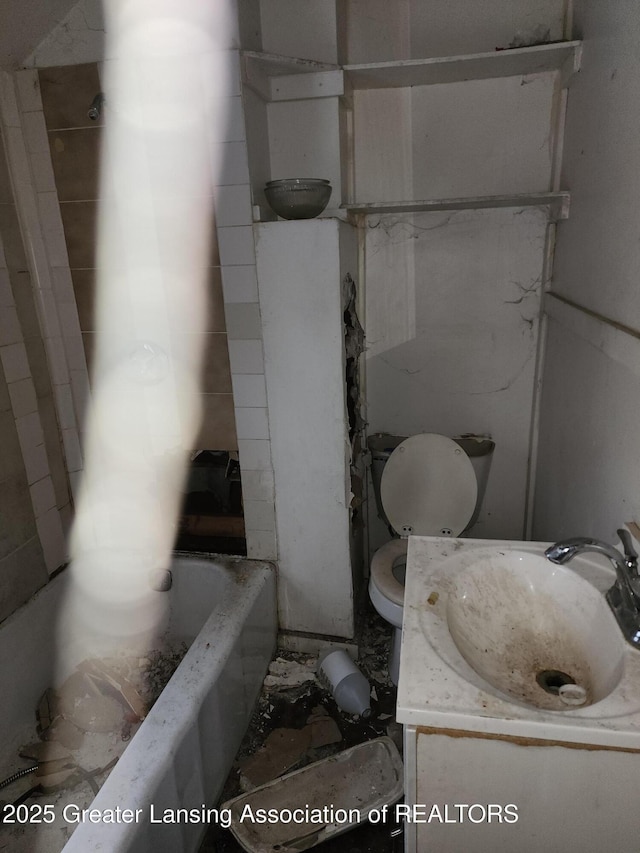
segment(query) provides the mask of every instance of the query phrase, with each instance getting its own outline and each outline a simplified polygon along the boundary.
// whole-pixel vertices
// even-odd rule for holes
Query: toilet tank
[[[469,531],[476,522],[481,508],[485,492],[495,444],[489,437],[470,434],[452,438],[465,452],[470,459],[477,479],[477,496],[476,505],[472,516],[462,535]],[[384,467],[390,456],[397,446],[406,440],[407,436],[400,436],[383,433],[377,433],[368,437],[367,445],[371,453],[371,472],[376,504],[378,515],[392,532],[391,526],[385,513],[381,500],[381,480]]]
[[[475,508],[472,516],[462,535],[466,534],[476,523],[482,506],[495,446],[495,442],[488,437],[469,434],[452,439],[460,445],[470,459],[476,476],[478,490]]]

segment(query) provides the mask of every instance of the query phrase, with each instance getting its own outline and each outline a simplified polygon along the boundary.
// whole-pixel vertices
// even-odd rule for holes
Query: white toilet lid
[[[457,443],[443,435],[426,433],[409,437],[394,450],[385,465],[381,481],[381,501],[390,524],[400,536],[414,535],[457,536],[465,529],[474,512],[477,496],[477,480],[470,459]]]

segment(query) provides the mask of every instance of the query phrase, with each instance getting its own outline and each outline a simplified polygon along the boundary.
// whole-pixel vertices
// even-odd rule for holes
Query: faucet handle
[[[638,555],[634,548],[632,538],[629,532],[625,528],[617,529],[617,533],[623,546],[625,556],[628,562],[634,564],[634,568],[636,567]]]

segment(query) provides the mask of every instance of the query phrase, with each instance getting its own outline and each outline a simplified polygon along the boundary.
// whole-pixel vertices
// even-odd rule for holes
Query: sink
[[[518,850],[522,853],[639,849],[640,818],[625,793],[636,790],[640,752],[640,651],[627,642],[604,596],[617,577],[609,560],[601,554],[583,553],[561,567],[544,558],[547,543],[411,536],[408,544],[401,656],[396,719],[404,725],[405,799],[407,806],[425,810],[425,817],[405,824],[405,848],[412,853],[428,848],[446,853]],[[491,823],[489,809],[508,803],[519,812],[513,826]],[[472,824],[474,811],[479,811],[489,802],[482,827]],[[464,818],[453,811],[470,803]]]
[[[552,563],[543,556],[548,543],[411,536],[408,549],[402,647],[397,709],[397,721],[421,727],[452,730],[626,748],[640,751],[640,651],[627,644],[604,596],[616,579],[609,560],[598,554],[582,554],[563,567]]]
[[[446,610],[449,632],[459,651],[470,666],[493,687],[511,697],[539,708],[563,711],[600,701],[616,687],[622,675],[624,649],[620,641],[620,630],[603,596],[594,586],[567,567],[553,565],[542,556],[518,550],[479,550],[472,563],[456,574],[449,591]]]

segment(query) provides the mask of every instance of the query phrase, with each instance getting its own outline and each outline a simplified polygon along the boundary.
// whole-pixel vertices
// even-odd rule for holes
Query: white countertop
[[[400,675],[398,688],[397,719],[401,723],[419,726],[633,749],[640,749],[640,652],[627,643],[620,632],[621,679],[608,695],[593,704],[560,711],[546,711],[520,702],[494,688],[472,669],[460,653],[449,633],[447,617],[447,604],[455,576],[476,561],[479,554],[491,549],[515,549],[542,556],[547,543],[429,537],[409,537]],[[604,593],[616,579],[609,560],[598,555],[586,554],[576,558],[567,566]]]

